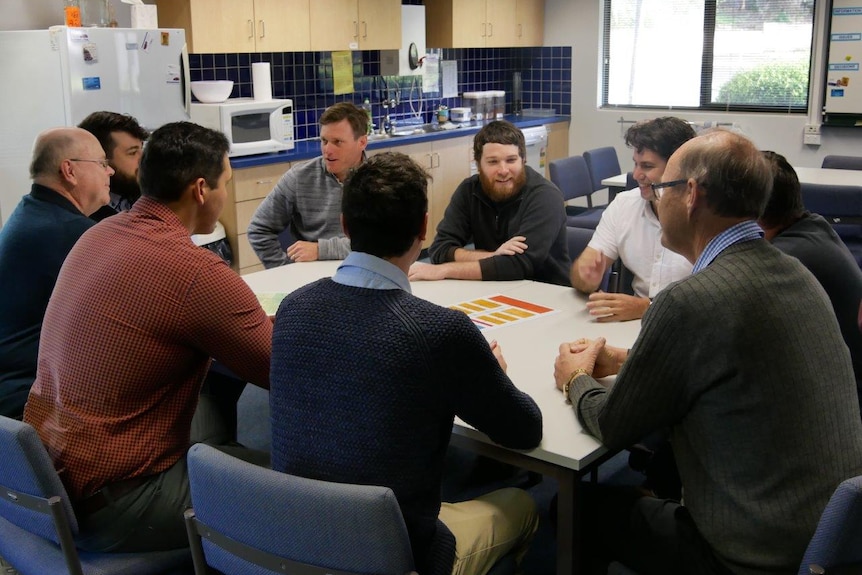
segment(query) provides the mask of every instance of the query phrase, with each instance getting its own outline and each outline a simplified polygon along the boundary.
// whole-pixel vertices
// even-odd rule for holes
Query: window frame
[[[602,42],[601,109],[613,110],[617,109],[668,110],[673,109],[710,112],[745,112],[795,114],[808,114],[812,102],[811,91],[812,73],[814,69],[815,45],[817,34],[815,29],[817,3],[824,0],[812,0],[812,35],[809,50],[809,69],[806,101],[805,105],[776,106],[741,104],[724,104],[711,102],[713,71],[715,27],[716,26],[717,0],[704,0],[704,17],[702,66],[701,71],[700,102],[699,106],[689,106],[669,105],[665,106],[626,104],[609,104],[610,40],[611,5],[614,0],[604,0],[603,5]]]

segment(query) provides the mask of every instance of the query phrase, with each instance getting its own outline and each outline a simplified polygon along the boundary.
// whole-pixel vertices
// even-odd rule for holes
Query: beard
[[[110,186],[111,192],[119,196],[125,200],[131,205],[140,198],[141,194],[139,185],[135,177],[115,172],[110,179]]]
[[[511,180],[505,183],[501,184],[490,178],[485,173],[480,171],[479,176],[480,182],[484,193],[494,202],[502,202],[516,195],[524,185],[526,181],[526,169],[522,169],[520,173]]]

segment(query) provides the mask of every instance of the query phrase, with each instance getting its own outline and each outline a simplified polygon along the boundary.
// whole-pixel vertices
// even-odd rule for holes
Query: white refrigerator
[[[190,99],[188,59],[184,30],[169,29],[68,28],[56,27],[46,30],[0,32],[0,68],[5,83],[0,93],[0,225],[6,221],[19,201],[30,189],[29,164],[34,140],[41,131],[51,127],[76,125],[92,112],[103,110],[132,114],[146,129],[152,130],[168,122],[188,120]]]

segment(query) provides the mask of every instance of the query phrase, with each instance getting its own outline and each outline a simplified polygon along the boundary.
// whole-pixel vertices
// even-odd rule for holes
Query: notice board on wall
[[[859,67],[862,62],[862,0],[834,0],[831,13],[830,36],[826,74],[824,108],[825,114],[847,114],[862,117],[862,72]]]

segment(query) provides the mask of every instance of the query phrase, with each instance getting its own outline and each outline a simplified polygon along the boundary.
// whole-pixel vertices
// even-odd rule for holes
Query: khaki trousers
[[[439,518],[452,532],[456,541],[456,555],[452,575],[484,575],[497,561],[512,552],[519,569],[538,526],[538,517],[533,499],[527,492],[516,488],[504,488],[468,501],[453,503],[442,503]]]

